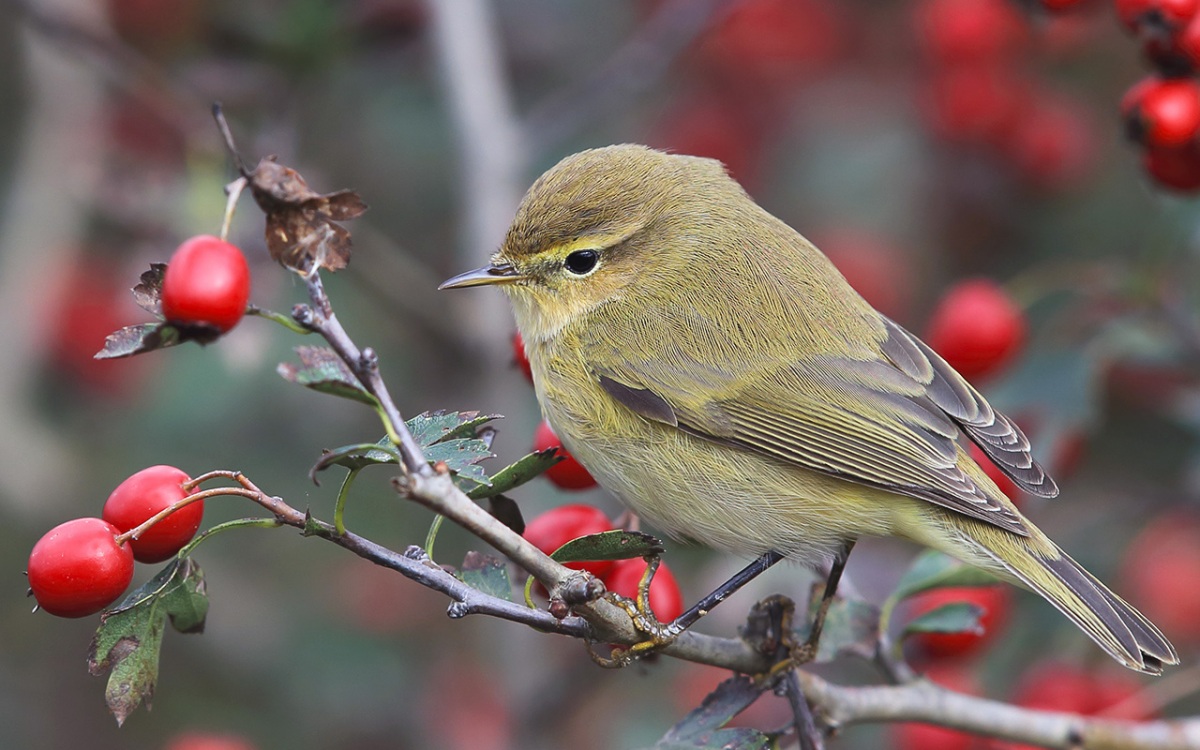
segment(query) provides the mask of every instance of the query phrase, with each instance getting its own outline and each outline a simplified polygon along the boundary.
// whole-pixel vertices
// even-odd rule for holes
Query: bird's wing
[[[957,437],[961,428],[1025,490],[1043,495],[1056,494],[1057,488],[1029,453],[1029,442],[1013,422],[991,408],[984,398],[926,345],[891,321],[881,317],[882,336],[874,355],[864,358],[822,354],[783,361],[759,360],[725,365],[718,371],[678,352],[687,350],[676,341],[669,355],[651,358],[623,357],[619,366],[591,366],[602,387],[619,402],[646,418],[707,438],[852,481],[923,499],[1021,535],[1028,535],[1020,518],[1006,504],[986,492],[958,466]]]

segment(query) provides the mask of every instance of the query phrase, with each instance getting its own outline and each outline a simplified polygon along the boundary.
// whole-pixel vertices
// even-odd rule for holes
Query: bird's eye
[[[571,252],[564,260],[564,267],[570,272],[575,275],[584,276],[592,272],[596,267],[599,261],[599,251],[588,249],[586,250],[579,250]]]

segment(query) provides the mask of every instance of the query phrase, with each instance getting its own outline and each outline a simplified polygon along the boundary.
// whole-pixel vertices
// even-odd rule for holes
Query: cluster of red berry
[[[1016,175],[1034,186],[1053,189],[1070,186],[1086,175],[1094,160],[1096,140],[1087,110],[1058,91],[1049,91],[1024,64],[1033,42],[1029,21],[1012,0],[922,0],[914,5],[914,24],[918,43],[927,62],[922,111],[931,130],[943,139],[996,156],[999,163],[1013,168]],[[1041,0],[1044,11],[1063,12],[1082,4],[1079,0]]]
[[[547,554],[552,554],[566,543],[583,536],[610,531],[616,528],[608,517],[596,507],[580,504],[573,504],[552,509],[529,522],[524,533],[525,538]],[[542,421],[535,432],[534,451],[541,451],[553,448],[565,458],[543,474],[559,488],[569,490],[585,490],[596,486],[596,480],[563,446],[561,441],[547,422]],[[608,590],[633,599],[647,566],[646,560],[638,558],[618,561],[567,562],[566,567],[590,572],[603,582]],[[672,621],[683,612],[682,596],[673,574],[665,563],[660,563],[650,586],[650,605],[657,618],[664,622]],[[512,340],[514,363],[531,383],[533,375],[520,333],[515,333]]]
[[[114,603],[128,587],[134,573],[134,562],[153,563],[169,559],[194,537],[203,516],[203,501],[183,502],[191,491],[184,489],[190,478],[181,470],[168,466],[154,466],[135,473],[119,485],[106,501],[101,518],[76,518],[51,529],[34,545],[27,568],[30,590],[42,610],[67,618],[91,615]],[[163,277],[159,298],[164,319],[178,329],[226,333],[240,321],[246,310],[250,292],[250,271],[243,253],[232,244],[212,236],[196,236],[184,242],[172,256]],[[130,532],[169,508],[174,509],[134,538]]]
[[[1152,178],[1163,186],[1180,191],[1200,190],[1200,83],[1195,78],[1200,62],[1200,0],[1116,0],[1117,12],[1126,29],[1138,38],[1146,56],[1156,69],[1155,73],[1134,85],[1122,98],[1121,111],[1129,138],[1142,147],[1143,167]]]
[[[157,563],[172,557],[195,536],[203,518],[203,500],[185,501],[193,491],[185,486],[190,480],[186,473],[172,466],[158,465],[135,473],[120,484],[105,502],[101,518],[76,518],[51,529],[33,546],[27,569],[30,589],[40,608],[52,614],[64,617],[84,617],[100,611],[115,602],[129,586],[134,572],[134,562]],[[173,510],[134,538],[129,533],[169,508]]]

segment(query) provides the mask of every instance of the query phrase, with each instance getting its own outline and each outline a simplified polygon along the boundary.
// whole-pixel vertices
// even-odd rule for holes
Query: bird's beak
[[[517,272],[512,265],[505,263],[498,263],[469,271],[455,276],[445,281],[439,286],[439,290],[470,287],[483,285],[506,284],[520,281],[527,278]]]

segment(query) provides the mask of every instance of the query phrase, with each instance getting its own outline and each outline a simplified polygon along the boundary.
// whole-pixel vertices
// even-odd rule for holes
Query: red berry
[[[1200,189],[1200,144],[1192,143],[1183,147],[1174,149],[1158,148],[1147,148],[1143,154],[1143,168],[1160,186],[1178,191],[1187,192]]]
[[[876,309],[894,319],[905,319],[913,296],[914,282],[908,255],[882,235],[849,227],[842,227],[822,234],[817,245],[834,264],[854,289]]]
[[[63,523],[47,532],[34,546],[30,556],[27,570],[30,587],[40,607],[51,614],[64,617],[83,617],[100,611],[118,599],[131,582],[134,570],[134,557],[128,544],[118,545],[114,539],[121,532],[108,522],[95,518],[80,518]]]
[[[513,361],[514,365],[518,368],[527,380],[532,384],[533,378],[531,365],[526,353],[524,343],[520,332],[515,332],[512,339]]]
[[[1025,339],[1025,322],[1022,312],[1001,287],[987,279],[974,279],[959,282],[946,293],[932,315],[926,339],[931,347],[966,378],[974,378],[990,374],[1004,366],[1016,353]]]
[[[130,476],[114,489],[104,506],[102,517],[122,532],[134,529],[155,515],[192,494],[182,488],[182,483],[189,481],[188,475],[180,469],[164,465],[157,465],[142,470]],[[135,559],[144,563],[160,562],[173,556],[193,538],[201,523],[203,515],[203,501],[196,501],[163,518],[138,538],[129,542]]]
[[[1116,0],[1116,6],[1119,18],[1128,30],[1137,33],[1166,34],[1180,28],[1196,15],[1200,5],[1200,0]]]
[[[1179,148],[1195,140],[1200,131],[1200,84],[1191,79],[1164,79],[1152,77],[1138,83],[1122,98],[1121,109],[1130,138],[1138,143],[1151,148]]]
[[[244,315],[250,292],[250,271],[244,255],[236,246],[215,237],[205,235],[191,238],[180,245],[170,260],[163,282],[161,298],[163,315],[171,323],[186,326],[207,326],[223,333],[234,327]]]
[[[1166,35],[1159,34],[1149,36],[1145,41],[1145,51],[1150,60],[1161,69],[1175,73],[1188,73],[1200,68],[1200,12],[1182,27]]]
[[[1091,0],[1040,0],[1040,5],[1049,12],[1063,12],[1075,9],[1088,3]]]
[[[1034,186],[1045,189],[1062,189],[1080,183],[1087,175],[1096,160],[1097,146],[1090,110],[1055,96],[1042,95],[1031,102],[1017,122],[1005,147],[1011,162],[1025,179]]]
[[[1008,65],[991,63],[985,61],[945,67],[935,71],[928,84],[922,100],[922,109],[925,119],[936,134],[951,141],[975,143],[1004,143],[1022,117],[1030,92],[1030,84]]]
[[[1131,600],[1174,641],[1181,646],[1200,646],[1200,586],[1195,585],[1200,579],[1200,517],[1186,512],[1173,512],[1158,516],[1140,532],[1126,551],[1123,560],[1121,576]]]
[[[1104,718],[1135,720],[1148,719],[1154,712],[1149,705],[1135,697],[1140,692],[1141,684],[1132,675],[1113,671],[1088,671],[1067,662],[1051,661],[1037,664],[1020,680],[1014,692],[1013,701],[1018,706],[1048,711],[1055,711],[1090,716],[1104,714]],[[996,742],[992,745],[998,750],[1037,750],[1031,745]],[[1111,708],[1120,708],[1118,712],[1110,713]]]
[[[683,601],[681,592],[674,576],[665,562],[661,562],[649,587],[649,604],[656,618],[661,622],[671,622],[683,614]],[[636,598],[640,582],[648,566],[647,562],[641,558],[619,560],[612,570],[603,580],[608,590],[631,599]]]
[[[818,70],[840,56],[846,47],[846,29],[838,3],[827,0],[736,0],[720,16],[720,20],[701,38],[699,48],[701,59],[723,76],[756,83],[787,85]]]
[[[935,660],[953,660],[976,653],[995,638],[996,634],[1006,618],[1009,606],[1008,592],[1002,585],[973,587],[947,587],[925,591],[910,598],[907,605],[911,612],[912,619],[946,605],[954,603],[965,603],[975,605],[983,611],[979,619],[979,630],[955,633],[915,633],[908,640],[921,656]]]
[[[169,740],[164,750],[256,750],[256,746],[244,737],[233,734],[217,733],[209,731],[188,731],[180,734]]]
[[[544,474],[551,482],[560,488],[571,490],[583,490],[593,488],[597,483],[584,466],[578,462],[563,446],[561,441],[547,422],[543,421],[539,424],[534,437],[534,451],[541,451],[554,447],[565,459],[548,469]]]
[[[1014,5],[1006,0],[923,0],[914,8],[916,32],[921,49],[935,62],[956,64],[966,62],[993,61],[1005,58],[1016,50],[1026,38],[1026,25]]]
[[[1022,497],[1014,481],[1000,470],[993,461],[989,459],[979,446],[972,442],[968,447],[969,456],[983,469],[986,474],[1009,499],[1015,502]]]
[[[547,554],[551,554],[568,542],[583,536],[610,531],[614,528],[610,520],[601,510],[588,505],[574,504],[555,508],[537,517],[527,524],[523,536],[531,543]],[[599,561],[566,563],[565,566],[577,570],[586,570],[601,579],[614,568],[614,560]]]

